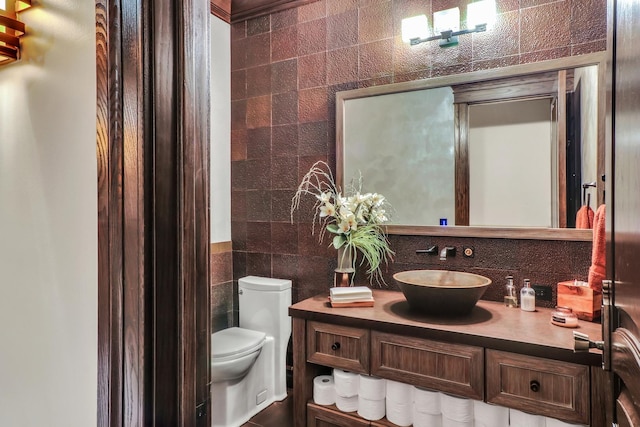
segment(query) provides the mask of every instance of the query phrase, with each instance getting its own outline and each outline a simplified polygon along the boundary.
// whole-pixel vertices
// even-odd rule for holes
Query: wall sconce
[[[19,37],[25,33],[25,25],[17,19],[17,14],[31,7],[31,0],[18,0],[14,2],[13,0],[0,0],[0,65],[15,61],[20,58],[20,46]]]
[[[472,33],[485,31],[495,23],[496,15],[496,9],[495,0],[482,0],[468,4],[467,9],[467,14],[466,29],[460,30],[460,11],[458,7],[433,13],[433,21],[434,35],[431,35],[428,24],[428,20],[425,15],[421,15],[403,19],[402,22],[402,39],[412,45],[416,45],[428,41],[439,40],[439,46],[444,47],[458,44],[458,36]]]

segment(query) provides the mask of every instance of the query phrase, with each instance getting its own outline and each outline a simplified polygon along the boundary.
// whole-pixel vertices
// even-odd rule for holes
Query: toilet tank
[[[238,279],[239,321],[239,327],[264,332],[268,335],[273,336],[277,342],[281,340],[288,340],[291,332],[291,323],[287,308],[291,305],[291,280],[250,276]]]

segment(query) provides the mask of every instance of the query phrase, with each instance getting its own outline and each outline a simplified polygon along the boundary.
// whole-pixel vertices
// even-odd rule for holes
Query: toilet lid
[[[243,355],[251,353],[261,348],[265,340],[266,335],[265,333],[237,327],[232,327],[212,334],[212,358],[220,358],[234,355],[239,357]]]

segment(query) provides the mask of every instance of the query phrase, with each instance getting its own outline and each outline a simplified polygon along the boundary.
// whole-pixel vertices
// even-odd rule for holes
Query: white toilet
[[[291,281],[287,280],[250,276],[238,279],[239,327],[229,328],[212,334],[212,359],[211,363],[212,383],[211,389],[212,407],[212,427],[236,427],[246,423],[249,419],[276,400],[283,400],[286,396],[286,352],[291,330],[291,321],[288,315],[288,308],[291,304]]]

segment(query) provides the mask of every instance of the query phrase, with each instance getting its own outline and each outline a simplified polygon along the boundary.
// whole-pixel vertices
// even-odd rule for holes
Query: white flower
[[[336,212],[334,205],[328,202],[327,201],[324,205],[320,206],[320,212],[319,216],[321,217],[334,216]]]
[[[331,199],[332,193],[326,192],[324,192],[315,196],[323,203],[329,203]]]

